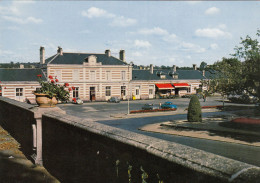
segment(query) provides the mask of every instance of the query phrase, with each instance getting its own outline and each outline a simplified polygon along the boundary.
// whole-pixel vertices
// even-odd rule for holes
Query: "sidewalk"
[[[0,182],[3,183],[55,183],[59,183],[59,181],[55,178],[49,174],[49,173],[45,168],[41,166],[35,165],[25,157],[25,156],[19,149],[19,143],[11,136],[0,126]]]

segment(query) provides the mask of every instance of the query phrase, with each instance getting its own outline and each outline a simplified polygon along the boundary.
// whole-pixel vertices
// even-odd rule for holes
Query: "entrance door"
[[[149,87],[149,99],[155,98],[154,97],[154,87],[155,86],[151,85]]]
[[[91,101],[95,101],[96,100],[95,93],[95,87],[90,87],[90,99]]]

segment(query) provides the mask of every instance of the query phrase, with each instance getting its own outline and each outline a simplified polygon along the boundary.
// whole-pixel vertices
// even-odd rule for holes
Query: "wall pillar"
[[[66,112],[57,107],[51,108],[41,108],[37,107],[37,109],[34,113],[34,117],[36,121],[36,124],[32,124],[33,132],[33,149],[35,153],[32,156],[33,160],[34,158],[34,163],[39,165],[43,165],[42,150],[42,115],[47,112],[56,112],[64,114],[66,114]]]

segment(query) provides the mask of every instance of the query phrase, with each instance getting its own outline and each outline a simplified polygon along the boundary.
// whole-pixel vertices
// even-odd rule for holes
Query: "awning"
[[[173,83],[174,87],[176,88],[180,87],[178,88],[185,87],[189,87],[191,86],[187,83]]]
[[[159,88],[158,89],[164,90],[162,89],[174,89],[174,87],[169,83],[167,84],[157,84],[155,85]]]

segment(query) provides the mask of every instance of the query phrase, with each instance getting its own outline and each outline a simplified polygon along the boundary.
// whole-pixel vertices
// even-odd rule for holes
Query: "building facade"
[[[45,59],[45,48],[40,46],[40,68],[34,69],[0,69],[1,90],[0,95],[21,101],[34,98],[33,92],[39,85],[36,75],[40,74],[44,76],[43,79],[47,80],[50,75],[59,80],[59,84],[69,83],[72,89],[70,93],[71,98],[79,98],[85,101],[106,101],[112,97],[118,97],[122,100],[131,99],[147,99],[172,97],[177,95],[180,96],[188,94],[195,94],[198,89],[205,90],[206,86],[201,86],[201,80],[207,80],[210,73],[197,70],[195,63],[192,70],[177,70],[175,65],[169,70],[164,69],[156,70],[151,63],[150,69],[133,69],[133,66],[125,61],[125,50],[120,50],[118,58],[112,56],[110,50],[106,50],[104,54],[90,53],[71,53],[63,52],[62,48],[58,47],[57,53],[49,58]]]

